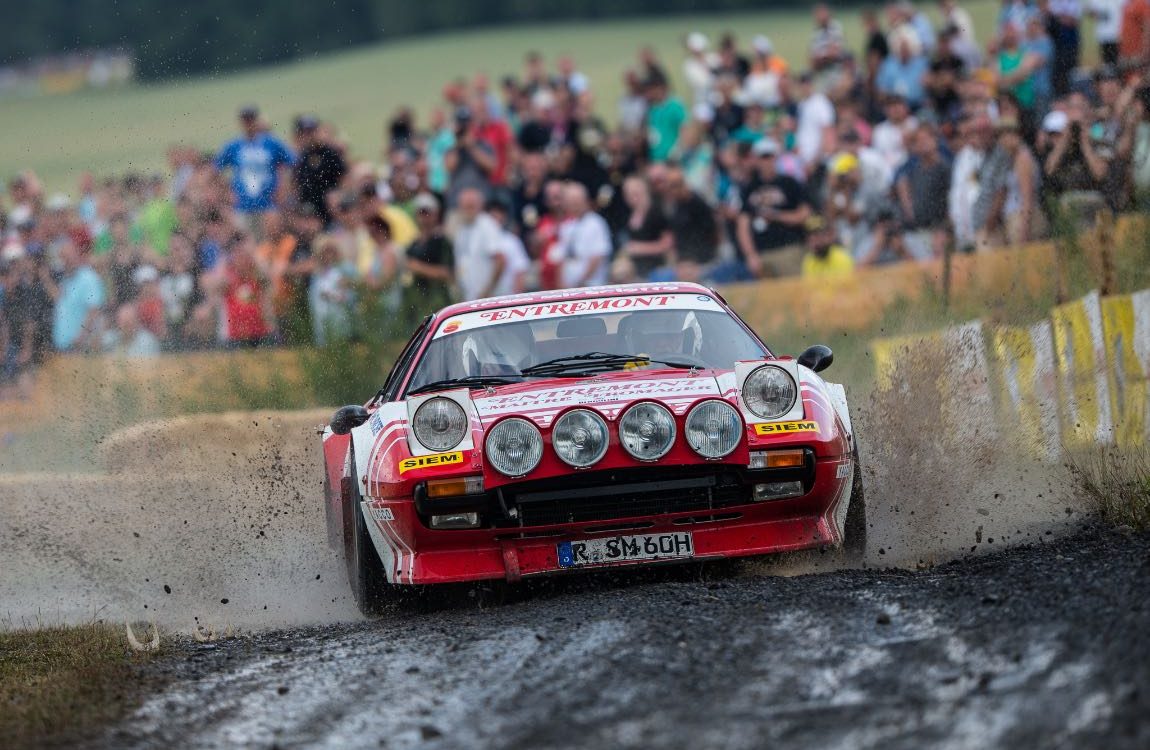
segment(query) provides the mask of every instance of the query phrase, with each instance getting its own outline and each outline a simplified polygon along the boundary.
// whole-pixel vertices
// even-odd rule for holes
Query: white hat
[[[773,53],[773,45],[770,39],[763,35],[757,35],[753,38],[752,43],[753,48],[759,55],[768,55]]]
[[[752,147],[752,153],[757,156],[770,155],[777,155],[780,149],[778,142],[769,137],[764,137],[754,143]]]
[[[709,43],[708,37],[699,31],[689,33],[686,39],[686,46],[689,51],[696,53],[701,53],[707,50]]]
[[[132,278],[134,283],[138,285],[142,285],[146,283],[157,281],[159,277],[157,269],[150,265],[140,265],[133,273]]]
[[[1059,110],[1053,110],[1046,115],[1042,122],[1042,130],[1047,132],[1058,133],[1065,131],[1069,122],[1069,118],[1066,112]]]
[[[439,201],[431,194],[427,192],[421,192],[415,196],[412,202],[412,206],[416,210],[438,211],[440,207]]]

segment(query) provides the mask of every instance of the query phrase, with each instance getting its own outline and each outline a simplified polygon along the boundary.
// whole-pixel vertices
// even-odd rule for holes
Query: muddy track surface
[[[189,653],[160,667],[170,686],[96,744],[121,747],[733,748],[794,747],[851,748],[1146,748],[1150,737],[1150,537],[1086,528],[1071,535],[947,563],[928,570],[843,570],[784,578],[685,567],[631,576],[571,578],[553,581],[500,606],[461,605],[429,612],[398,611],[373,622],[274,632],[207,646],[188,646]]]

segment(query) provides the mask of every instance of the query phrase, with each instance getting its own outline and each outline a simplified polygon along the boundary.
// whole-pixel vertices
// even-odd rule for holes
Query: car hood
[[[548,426],[560,412],[572,407],[581,406],[592,408],[611,421],[631,403],[642,400],[653,400],[662,403],[677,415],[685,413],[692,404],[705,397],[724,397],[734,393],[734,385],[727,371],[674,369],[653,371],[608,373],[592,377],[552,379],[505,386],[493,390],[472,392],[472,401],[485,428],[504,416],[520,416],[530,419],[542,428]]]

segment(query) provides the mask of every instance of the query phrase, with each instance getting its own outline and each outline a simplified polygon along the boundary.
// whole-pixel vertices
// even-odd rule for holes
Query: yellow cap
[[[845,175],[855,170],[859,167],[859,162],[857,157],[850,153],[840,153],[831,159],[830,170],[833,175],[840,176]]]

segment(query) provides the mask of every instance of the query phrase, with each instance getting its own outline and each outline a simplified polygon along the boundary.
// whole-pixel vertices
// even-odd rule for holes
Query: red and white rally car
[[[865,543],[865,510],[845,390],[817,376],[833,360],[829,348],[814,345],[797,359],[775,355],[714,291],[691,283],[599,287],[503,297],[450,306],[425,320],[402,351],[381,391],[364,406],[343,406],[323,433],[329,539],[344,548],[353,595],[365,613],[377,609],[393,585],[507,579],[588,568],[754,555],[844,544],[859,552]]]

